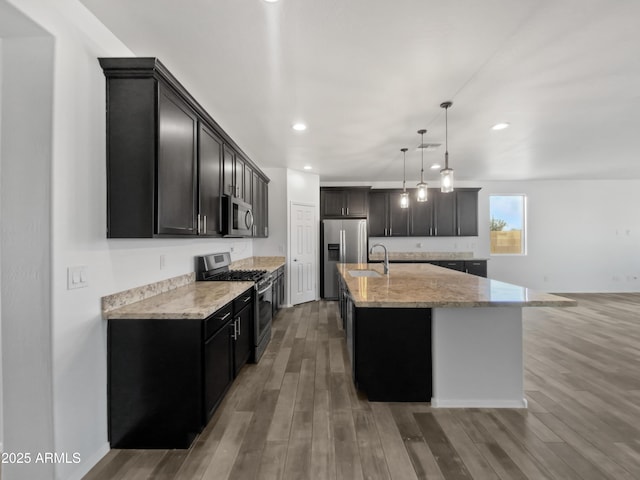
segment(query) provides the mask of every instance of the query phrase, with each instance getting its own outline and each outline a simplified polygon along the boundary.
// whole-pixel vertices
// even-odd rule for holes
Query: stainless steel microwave
[[[254,223],[254,218],[251,205],[233,196],[224,195],[222,199],[222,234],[226,237],[251,237]]]

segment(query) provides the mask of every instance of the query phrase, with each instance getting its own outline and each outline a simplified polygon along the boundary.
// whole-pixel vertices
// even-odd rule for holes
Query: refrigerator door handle
[[[345,255],[344,234],[344,230],[340,230],[339,233],[339,262],[344,264],[345,260]]]

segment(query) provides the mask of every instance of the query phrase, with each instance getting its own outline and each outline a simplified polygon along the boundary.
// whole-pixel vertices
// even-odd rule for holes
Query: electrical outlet
[[[231,246],[230,249],[230,253],[233,253],[235,249],[234,246]]]

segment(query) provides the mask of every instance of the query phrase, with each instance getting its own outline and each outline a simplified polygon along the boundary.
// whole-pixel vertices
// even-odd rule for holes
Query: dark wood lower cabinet
[[[401,402],[430,402],[432,394],[431,309],[356,308],[347,296],[345,326],[348,349],[352,367],[354,381],[358,389],[365,393],[370,401]]]
[[[210,419],[242,367],[251,358],[253,342],[253,287],[206,319],[110,319],[108,325],[108,418],[109,440],[112,448],[147,448],[178,449],[188,448]]]
[[[188,448],[205,423],[202,385],[203,373],[203,361],[202,320],[112,320],[108,323],[108,366],[109,438],[112,448]]]

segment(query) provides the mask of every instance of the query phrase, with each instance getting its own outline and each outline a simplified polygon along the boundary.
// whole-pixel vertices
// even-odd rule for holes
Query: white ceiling
[[[420,158],[418,129],[426,128],[425,142],[444,143],[444,111],[439,106],[445,99],[454,101],[449,113],[449,158],[459,180],[564,179],[640,179],[640,4],[637,0],[302,0],[281,0],[276,4],[258,0],[81,0],[94,14],[139,56],[157,56],[260,167],[283,166],[298,169],[311,164],[323,181],[381,181],[402,179],[402,147],[407,147],[407,178],[412,182],[419,178]],[[439,176],[427,166],[444,158],[444,145],[437,150],[424,152],[427,182]],[[309,124],[307,132],[294,132],[290,126],[299,119]],[[489,128],[502,120],[512,127],[496,133]]]

